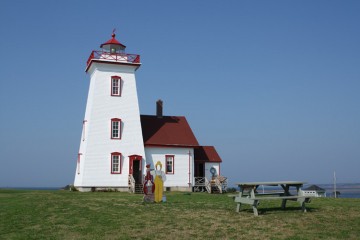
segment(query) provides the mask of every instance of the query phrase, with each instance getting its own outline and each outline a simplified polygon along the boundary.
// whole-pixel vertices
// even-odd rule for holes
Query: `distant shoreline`
[[[339,198],[360,198],[360,183],[338,183],[336,187],[336,191],[340,192]],[[58,190],[62,190],[66,187],[62,187],[0,187],[0,189],[4,189],[25,190],[39,190],[39,191],[43,190],[54,191]],[[325,189],[327,193],[327,197],[331,197],[334,187],[333,189],[333,184],[314,184],[320,187]],[[313,185],[311,184],[307,184],[303,186],[305,188],[310,185]]]
[[[15,189],[34,190],[60,190],[65,188],[67,186],[57,187],[41,187],[35,186],[37,187],[21,186],[0,186],[0,189]],[[337,183],[336,187],[338,191],[340,189],[344,191],[351,190],[359,191],[360,193],[360,183]],[[320,184],[314,183],[316,184],[310,183],[312,184],[304,184],[304,188],[311,185],[316,185],[321,187],[329,191],[333,189],[333,184]]]
[[[61,190],[65,188],[63,187],[0,187],[0,189],[7,189],[24,190]]]

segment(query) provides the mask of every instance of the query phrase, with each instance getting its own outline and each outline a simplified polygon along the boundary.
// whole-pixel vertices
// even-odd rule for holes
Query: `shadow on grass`
[[[295,212],[302,213],[303,213],[301,207],[296,207],[290,206],[292,207],[287,207],[284,209],[280,207],[271,207],[257,208],[259,216],[260,215],[264,215],[275,214],[280,212],[297,213]],[[317,208],[311,207],[306,207],[306,213],[317,212],[318,210]],[[245,209],[241,209],[240,212],[245,212],[251,214],[253,214],[253,209],[251,208],[247,208]]]

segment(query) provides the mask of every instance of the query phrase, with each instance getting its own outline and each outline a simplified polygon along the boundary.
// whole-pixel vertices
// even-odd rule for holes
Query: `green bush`
[[[228,187],[226,191],[229,193],[233,193],[237,191],[237,189],[233,187],[229,188]]]

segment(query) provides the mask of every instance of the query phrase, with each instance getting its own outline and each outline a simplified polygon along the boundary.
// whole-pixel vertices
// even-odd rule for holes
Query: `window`
[[[166,160],[166,174],[174,174],[174,155],[167,155],[165,156]]]
[[[116,118],[112,118],[114,119],[111,119],[111,139],[121,139],[121,119]]]
[[[112,76],[111,79],[111,96],[121,96],[121,78],[117,76]]]
[[[117,152],[113,152],[112,154],[111,152],[111,174],[121,174],[121,153]]]

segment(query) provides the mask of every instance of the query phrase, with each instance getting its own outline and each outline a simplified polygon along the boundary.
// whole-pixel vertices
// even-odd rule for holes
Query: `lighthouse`
[[[77,158],[74,186],[81,191],[88,191],[96,189],[109,188],[116,189],[120,191],[128,191],[129,176],[132,176],[132,181],[141,182],[145,167],[145,155],[144,144],[141,125],[137,91],[135,73],[140,66],[140,56],[136,54],[129,54],[125,52],[126,46],[118,41],[114,32],[113,33],[111,39],[100,45],[101,49],[92,51],[86,65],[85,72],[89,75],[90,81],[85,116],[83,121],[79,152]]]

